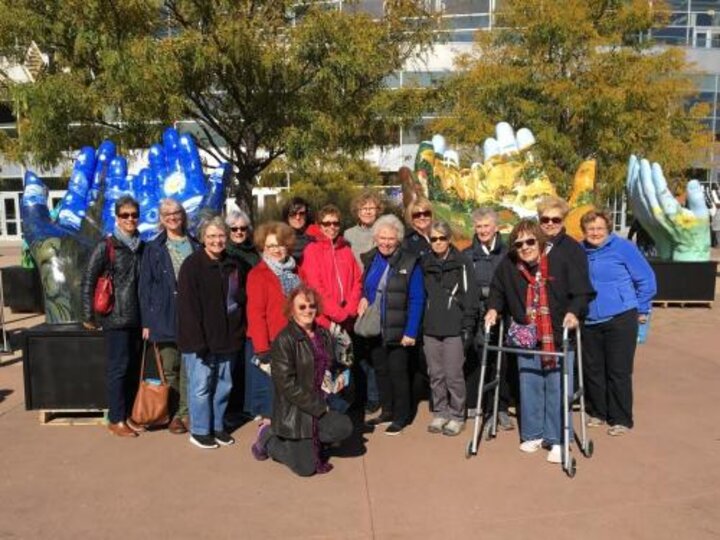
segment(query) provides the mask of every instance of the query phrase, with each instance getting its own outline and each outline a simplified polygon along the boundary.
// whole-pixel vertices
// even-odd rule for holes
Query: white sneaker
[[[547,457],[547,461],[551,463],[562,463],[562,449],[561,445],[552,445]]]
[[[519,449],[524,452],[529,453],[533,453],[539,450],[542,446],[542,439],[531,440],[525,441],[519,445]]]
[[[448,419],[437,417],[435,417],[427,427],[428,432],[438,434],[436,433],[441,433],[443,429],[448,422]]]

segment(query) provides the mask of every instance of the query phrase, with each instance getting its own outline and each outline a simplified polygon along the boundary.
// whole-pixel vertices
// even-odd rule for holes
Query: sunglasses
[[[431,236],[429,239],[431,243],[441,242],[445,242],[449,240],[448,239],[446,236]]]
[[[311,310],[315,310],[317,307],[317,305],[313,303],[309,304],[299,304],[297,307],[298,310],[303,311],[310,309]]]
[[[415,219],[425,217],[427,218],[432,217],[432,212],[429,210],[424,210],[426,211],[422,211],[414,212],[412,214],[412,218]]]
[[[304,217],[307,215],[307,211],[305,210],[297,210],[299,211],[294,211],[289,213],[289,216],[296,217]]]
[[[324,227],[340,227],[340,222],[338,221],[322,221],[320,224]]]
[[[123,212],[117,214],[117,217],[123,219],[138,219],[139,217],[139,213],[137,212]]]
[[[247,226],[237,226],[233,227],[229,227],[232,232],[245,232],[247,231],[249,227]]]
[[[563,219],[564,218],[558,217],[550,217],[542,216],[544,217],[540,217],[540,223],[545,224],[553,223],[553,224],[557,225],[562,223]]]
[[[520,240],[513,243],[513,247],[517,250],[518,250],[524,247],[524,246],[531,247],[535,246],[537,244],[537,240],[534,238],[530,238],[525,240]]]

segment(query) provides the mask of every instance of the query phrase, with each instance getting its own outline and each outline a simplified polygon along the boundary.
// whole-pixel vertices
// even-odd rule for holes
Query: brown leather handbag
[[[104,273],[98,278],[94,292],[93,303],[93,308],[96,314],[104,316],[108,315],[112,312],[114,305],[114,293],[113,274],[115,259],[115,251],[110,237],[106,237],[106,250],[108,265]]]
[[[139,386],[132,410],[131,419],[137,424],[149,427],[166,425],[169,421],[168,403],[169,391],[169,386],[166,381],[158,348],[154,343],[152,349],[154,353],[159,379],[145,379],[145,360],[147,349],[147,340],[144,339]]]

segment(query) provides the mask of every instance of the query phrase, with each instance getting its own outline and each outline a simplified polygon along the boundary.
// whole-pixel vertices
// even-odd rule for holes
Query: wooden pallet
[[[101,409],[74,409],[66,410],[39,410],[39,420],[42,425],[60,425],[64,426],[69,425],[103,425],[105,422],[105,410]]]
[[[683,307],[694,306],[705,306],[712,309],[713,305],[713,301],[695,300],[653,300],[652,303],[653,305],[665,308],[675,306]]]

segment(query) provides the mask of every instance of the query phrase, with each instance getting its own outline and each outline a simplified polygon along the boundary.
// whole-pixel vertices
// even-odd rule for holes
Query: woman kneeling
[[[275,389],[272,424],[260,426],[257,439],[252,448],[253,457],[261,461],[269,457],[288,466],[292,471],[301,476],[309,476],[329,472],[332,468],[324,451],[326,446],[343,441],[352,434],[353,428],[349,417],[330,409],[328,398],[342,389],[345,380],[334,359],[332,342],[329,332],[316,324],[316,318],[320,310],[319,297],[315,291],[303,284],[289,293],[285,308],[289,322],[273,342],[271,352],[271,373]]]

